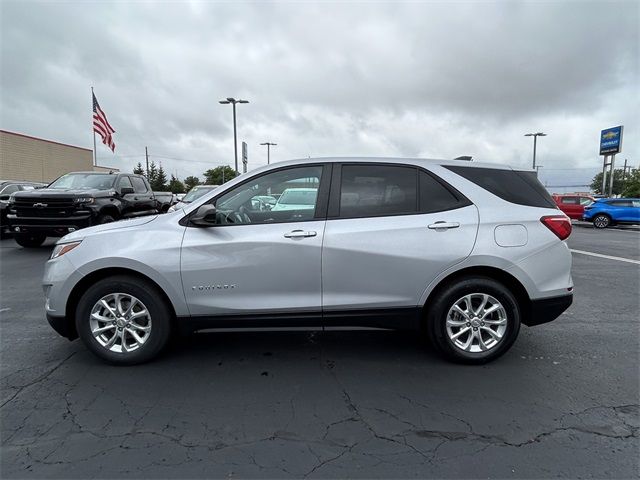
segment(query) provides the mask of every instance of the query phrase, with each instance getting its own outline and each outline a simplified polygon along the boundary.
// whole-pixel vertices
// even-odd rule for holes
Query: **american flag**
[[[93,130],[101,136],[103,144],[107,145],[113,152],[115,149],[115,144],[112,135],[116,131],[111,126],[108,121],[105,114],[100,107],[94,93],[93,95]]]

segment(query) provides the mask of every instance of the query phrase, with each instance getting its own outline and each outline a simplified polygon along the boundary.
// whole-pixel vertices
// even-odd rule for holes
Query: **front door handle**
[[[285,239],[286,238],[298,238],[313,237],[317,235],[318,234],[314,231],[294,230],[292,231],[284,234]]]
[[[428,228],[437,230],[444,229],[448,229],[457,228],[461,225],[460,224],[456,222],[449,222],[439,221],[432,224],[428,225]]]

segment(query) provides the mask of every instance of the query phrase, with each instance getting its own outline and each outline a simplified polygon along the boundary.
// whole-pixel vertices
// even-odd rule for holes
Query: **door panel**
[[[370,308],[416,306],[425,288],[438,274],[467,257],[470,253],[475,242],[478,226],[478,214],[475,206],[471,205],[462,208],[436,213],[369,218],[339,219],[327,221],[324,238],[322,261],[323,287],[323,308],[327,310],[346,308]],[[447,222],[451,228],[434,228],[435,222]]]
[[[325,220],[272,224],[252,224],[219,226],[208,228],[187,228],[183,240],[181,266],[184,292],[192,315],[206,315],[276,311],[321,310],[321,250]],[[292,231],[295,235],[287,238]],[[299,231],[308,233],[302,236]]]

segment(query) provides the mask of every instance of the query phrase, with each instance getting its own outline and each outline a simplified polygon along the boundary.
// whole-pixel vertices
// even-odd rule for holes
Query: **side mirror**
[[[206,204],[199,207],[190,219],[190,223],[197,226],[202,227],[211,227],[217,223],[217,214],[216,207],[210,204]]]
[[[134,189],[130,187],[122,187],[120,191],[121,195],[133,194],[134,193]]]

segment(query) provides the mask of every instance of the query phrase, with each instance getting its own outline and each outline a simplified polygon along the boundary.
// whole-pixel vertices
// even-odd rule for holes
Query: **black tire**
[[[610,215],[602,214],[597,214],[593,219],[593,224],[595,228],[602,229],[609,227],[612,223],[611,221],[611,217],[608,216]]]
[[[459,363],[476,364],[482,364],[494,360],[504,354],[514,343],[519,333],[521,315],[518,303],[511,291],[502,284],[488,277],[464,277],[446,286],[436,293],[437,297],[432,302],[426,313],[426,331],[429,341],[438,352],[448,359]],[[506,328],[501,338],[496,345],[484,352],[468,352],[454,345],[447,332],[447,318],[450,310],[462,297],[475,293],[486,294],[496,299],[502,306],[506,314]]]
[[[101,214],[103,215],[99,215],[96,221],[96,224],[104,224],[113,222],[116,220],[112,215],[106,214]]]
[[[15,241],[21,246],[27,248],[36,248],[41,246],[46,240],[46,236],[41,234],[15,234]]]
[[[133,365],[143,363],[151,360],[159,354],[167,344],[172,332],[171,321],[171,307],[157,287],[148,281],[133,276],[117,275],[100,280],[88,289],[81,298],[76,308],[75,323],[78,334],[85,346],[95,355],[109,363],[119,365]],[[131,295],[143,303],[151,317],[151,329],[145,342],[133,351],[125,352],[112,351],[101,344],[91,332],[90,318],[93,307],[104,297],[114,293],[121,293]]]

